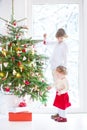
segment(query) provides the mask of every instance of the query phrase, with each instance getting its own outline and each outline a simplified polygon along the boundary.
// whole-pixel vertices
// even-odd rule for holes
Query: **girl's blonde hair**
[[[67,68],[63,66],[58,66],[56,69],[56,71],[65,75],[67,75]]]

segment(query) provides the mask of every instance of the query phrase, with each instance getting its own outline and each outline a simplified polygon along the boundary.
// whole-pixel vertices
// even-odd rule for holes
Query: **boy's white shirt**
[[[56,69],[57,66],[61,65],[66,67],[67,65],[67,56],[68,48],[65,42],[61,42],[63,43],[56,43],[55,47],[53,51],[53,54],[50,61],[51,65],[51,69],[53,70]]]

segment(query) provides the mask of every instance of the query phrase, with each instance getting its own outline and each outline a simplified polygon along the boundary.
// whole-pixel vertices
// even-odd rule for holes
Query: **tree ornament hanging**
[[[3,78],[5,76],[4,72],[0,72],[0,77]]]
[[[20,73],[16,73],[16,78],[21,78],[21,74]]]
[[[3,64],[5,68],[6,67],[8,66],[8,62],[4,62]]]

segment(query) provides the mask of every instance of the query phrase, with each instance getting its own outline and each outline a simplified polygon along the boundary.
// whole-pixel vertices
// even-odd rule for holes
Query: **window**
[[[63,27],[66,31],[69,36],[67,40],[67,44],[69,49],[68,62],[68,76],[70,84],[70,97],[72,104],[73,107],[75,108],[79,106],[79,99],[78,92],[79,94],[78,79],[78,65],[79,47],[79,4],[48,4],[44,5],[33,5],[32,8],[32,33],[33,37],[38,39],[42,39],[43,34],[47,32],[48,40],[55,40],[55,34],[58,29],[58,28]],[[44,55],[45,54],[50,57],[53,49],[53,45],[45,46],[43,46]],[[48,65],[46,69],[47,70],[45,74],[47,74],[45,75],[50,78],[48,78],[49,83],[52,79],[51,73],[50,70],[49,63],[48,61]],[[50,97],[48,101],[48,106],[49,108],[52,104],[54,90],[53,89],[50,93],[49,97]],[[40,48],[41,47],[42,49],[42,45],[38,47]]]

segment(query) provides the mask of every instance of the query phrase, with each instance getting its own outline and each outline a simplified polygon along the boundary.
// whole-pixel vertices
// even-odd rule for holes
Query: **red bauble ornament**
[[[9,87],[5,87],[4,91],[5,89],[5,92],[10,92],[10,88]]]
[[[25,82],[25,85],[29,85],[30,83],[27,79]]]
[[[21,51],[25,53],[27,51],[25,49],[21,49],[23,50]]]
[[[14,21],[13,24],[15,27],[17,25],[16,21]]]
[[[17,56],[20,57],[22,55],[18,53]]]
[[[12,46],[12,42],[9,42],[11,43],[7,46],[11,47]]]
[[[22,64],[19,60],[18,65],[19,66]]]
[[[21,107],[26,107],[27,105],[25,101],[21,102],[20,102],[18,106]]]
[[[17,39],[20,37],[17,35],[16,38]]]
[[[12,57],[12,61],[16,60],[15,59],[15,57]]]

